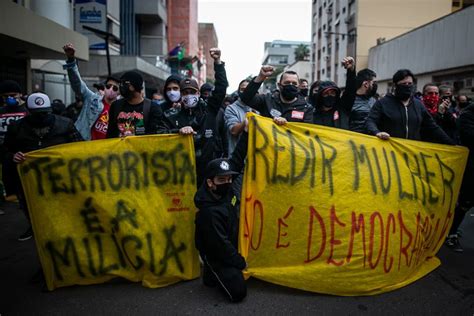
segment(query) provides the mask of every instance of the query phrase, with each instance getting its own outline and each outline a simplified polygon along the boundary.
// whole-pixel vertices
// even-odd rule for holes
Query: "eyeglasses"
[[[113,91],[117,92],[119,89],[116,85],[110,84],[106,84],[106,89],[110,89],[112,86],[113,90]]]

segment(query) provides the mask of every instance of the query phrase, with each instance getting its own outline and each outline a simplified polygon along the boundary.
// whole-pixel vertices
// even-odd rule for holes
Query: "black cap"
[[[120,79],[123,82],[127,82],[127,81],[134,87],[136,91],[141,91],[143,88],[143,78],[138,72],[132,71],[128,71],[123,74]]]
[[[11,92],[22,93],[20,85],[15,81],[11,80],[5,80],[0,83],[0,94],[7,93],[13,93]]]
[[[206,178],[209,179],[213,178],[216,176],[235,175],[240,173],[231,170],[230,165],[227,159],[223,158],[219,158],[211,161],[207,164],[206,171]]]

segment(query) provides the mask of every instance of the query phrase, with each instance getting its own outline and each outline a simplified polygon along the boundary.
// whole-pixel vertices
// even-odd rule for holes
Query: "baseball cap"
[[[207,164],[206,169],[206,178],[210,179],[215,177],[216,176],[235,175],[240,173],[234,171],[230,169],[230,165],[227,159],[223,158],[219,158],[211,161]]]
[[[190,89],[194,89],[195,91],[199,91],[199,86],[196,80],[188,78],[184,78],[180,83],[180,90]]]
[[[33,113],[36,112],[50,112],[52,111],[51,107],[51,103],[49,98],[46,94],[42,93],[34,93],[30,95],[29,95],[27,99],[27,107],[29,111]]]

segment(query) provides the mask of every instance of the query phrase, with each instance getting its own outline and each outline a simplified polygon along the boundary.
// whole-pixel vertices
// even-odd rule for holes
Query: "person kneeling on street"
[[[194,199],[196,207],[199,209],[196,215],[195,243],[203,262],[203,283],[209,287],[219,286],[233,302],[240,302],[245,298],[247,290],[242,272],[246,267],[246,261],[238,252],[239,210],[237,200],[232,190],[232,177],[238,174],[227,159],[219,158],[209,162],[206,168],[205,180],[196,194]]]

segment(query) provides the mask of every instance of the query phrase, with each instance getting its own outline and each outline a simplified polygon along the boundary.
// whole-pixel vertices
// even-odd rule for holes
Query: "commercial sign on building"
[[[88,37],[89,41],[89,48],[94,50],[105,49],[105,41],[96,35],[91,31],[84,29],[83,26],[88,26],[103,31],[107,31],[107,0],[75,0],[75,30]]]

